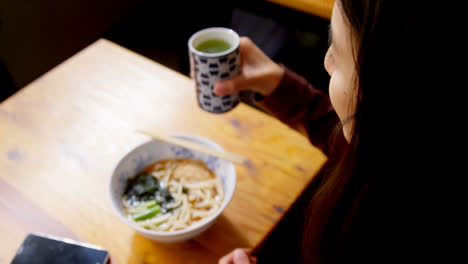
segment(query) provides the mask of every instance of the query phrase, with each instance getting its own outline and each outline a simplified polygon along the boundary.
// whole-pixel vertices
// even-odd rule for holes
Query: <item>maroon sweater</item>
[[[275,91],[268,97],[256,96],[259,106],[266,110],[283,122],[293,128],[306,133],[312,144],[321,149],[327,156],[332,155],[328,143],[331,135],[339,120],[331,104],[329,97],[323,92],[313,87],[306,79],[283,66],[285,71],[279,85]],[[303,226],[305,210],[313,194],[320,183],[323,176],[327,173],[323,169],[290,209],[257,251],[256,254],[259,260],[258,264],[269,263],[301,263],[300,255],[301,241],[303,233]],[[337,134],[344,140],[340,129]]]
[[[329,97],[323,92],[313,87],[304,77],[300,76],[283,65],[284,69],[284,73],[279,85],[275,91],[270,96],[263,98],[259,103],[260,106],[289,126],[302,132],[306,132],[312,144],[318,147],[328,155],[327,143],[334,127],[338,124],[339,120],[331,104]]]

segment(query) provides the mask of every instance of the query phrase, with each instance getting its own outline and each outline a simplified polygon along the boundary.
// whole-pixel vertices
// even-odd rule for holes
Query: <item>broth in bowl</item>
[[[220,178],[212,171],[202,161],[190,159],[167,159],[153,163],[128,181],[122,200],[122,204],[125,212],[128,218],[140,227],[151,230],[160,231],[174,231],[183,230],[189,227],[202,223],[204,219],[216,213],[221,206],[224,198],[224,192]]]

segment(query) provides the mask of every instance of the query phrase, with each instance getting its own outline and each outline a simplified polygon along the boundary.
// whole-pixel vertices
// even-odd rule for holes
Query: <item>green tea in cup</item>
[[[215,53],[222,52],[227,50],[231,47],[229,43],[225,40],[216,38],[217,39],[209,39],[202,42],[195,47],[198,51],[208,53]]]
[[[201,109],[213,113],[225,113],[237,106],[240,101],[239,92],[235,92],[229,95],[219,96],[214,93],[214,87],[217,82],[221,80],[226,80],[237,76],[240,72],[241,64],[239,47],[240,41],[239,35],[230,28],[213,27],[200,30],[192,35],[188,42],[191,73],[195,85],[197,102]]]

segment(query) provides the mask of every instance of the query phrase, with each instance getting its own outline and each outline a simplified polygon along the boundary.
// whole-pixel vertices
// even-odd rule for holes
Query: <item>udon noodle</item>
[[[129,182],[127,189],[123,197],[122,202],[129,219],[144,228],[159,231],[175,231],[185,229],[200,222],[204,219],[214,214],[219,209],[224,198],[224,193],[220,179],[201,161],[185,159],[170,159],[156,162],[148,167],[133,180]]]

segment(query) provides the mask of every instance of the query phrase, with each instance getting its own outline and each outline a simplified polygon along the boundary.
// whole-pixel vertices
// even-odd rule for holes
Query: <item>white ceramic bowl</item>
[[[236,184],[236,173],[235,168],[232,162],[221,159],[181,147],[168,143],[156,140],[152,140],[137,147],[120,160],[111,177],[109,186],[110,192],[110,197],[113,209],[121,220],[142,235],[152,240],[163,242],[179,242],[188,240],[200,234],[209,228],[216,220],[232,199]],[[143,169],[156,161],[170,158],[186,158],[202,160],[221,179],[225,194],[222,204],[217,213],[204,219],[199,223],[184,230],[168,232],[161,232],[145,229],[140,227],[135,224],[125,216],[123,207],[121,201],[126,185],[128,179],[133,177]],[[207,139],[198,136],[178,134],[174,136],[180,139],[186,140],[206,146],[220,151],[224,151],[219,145]]]

